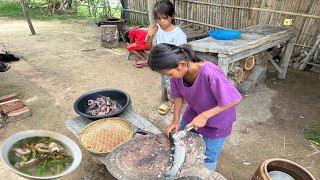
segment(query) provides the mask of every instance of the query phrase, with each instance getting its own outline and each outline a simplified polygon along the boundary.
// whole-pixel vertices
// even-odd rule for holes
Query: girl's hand
[[[156,24],[157,23],[154,23],[149,27],[148,32],[149,33],[147,33],[149,37],[153,37],[156,32],[157,32],[158,28]]]
[[[179,130],[179,126],[180,126],[179,122],[173,122],[168,126],[167,127],[165,131],[167,137],[169,137],[170,132],[174,129],[176,130],[174,131],[178,131]]]
[[[207,116],[204,115],[204,114],[200,114],[194,118],[186,127],[187,128],[193,127],[196,131],[199,128],[204,127],[206,124],[208,120]]]

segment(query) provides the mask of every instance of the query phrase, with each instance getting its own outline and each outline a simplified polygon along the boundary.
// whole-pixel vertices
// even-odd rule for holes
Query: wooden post
[[[121,16],[122,19],[129,19],[129,12],[127,11],[122,11]],[[123,9],[128,9],[128,0],[121,0],[121,4]]]
[[[308,63],[316,51],[318,47],[320,44],[320,35],[319,35],[317,40],[316,41],[316,42],[312,48],[309,52],[307,56],[302,60],[302,64],[300,65],[299,70],[304,70],[304,69],[307,65],[307,61]]]
[[[223,71],[226,76],[227,76],[228,70],[229,72],[228,66],[229,68],[228,63],[225,62],[224,58],[226,58],[226,55],[222,54],[218,54],[218,65]]]
[[[36,35],[36,33],[34,29],[30,18],[28,14],[27,9],[25,5],[24,0],[20,0],[20,3],[24,14],[28,23],[29,28],[32,34],[32,35]]]
[[[294,46],[294,44],[296,40],[295,36],[294,38],[290,39],[285,48],[285,53],[280,63],[279,62],[280,69],[281,67],[282,72],[279,72],[278,75],[278,79],[283,79],[285,78],[288,66],[292,53]]]
[[[150,25],[154,23],[154,19],[153,8],[156,2],[156,0],[148,0],[148,13],[149,23]],[[164,82],[165,80],[163,76],[161,76],[161,100],[163,101],[167,99],[167,95],[168,91],[167,93],[166,89],[164,85],[166,83]],[[154,36],[152,43],[154,46],[156,43],[156,36]]]
[[[148,9],[148,14],[149,22],[151,25],[154,21],[154,19],[153,8],[156,3],[156,0],[148,0],[148,5],[147,3]]]

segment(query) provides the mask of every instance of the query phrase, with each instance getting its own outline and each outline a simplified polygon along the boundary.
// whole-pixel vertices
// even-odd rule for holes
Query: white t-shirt
[[[167,32],[163,30],[162,30],[160,26],[158,26],[158,30],[156,36],[157,44],[164,43],[175,45],[178,46],[187,43],[187,39],[186,35],[182,30],[180,27],[176,27],[171,31]]]

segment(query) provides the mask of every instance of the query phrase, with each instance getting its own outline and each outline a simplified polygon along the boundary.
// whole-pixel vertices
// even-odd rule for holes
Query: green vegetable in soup
[[[30,137],[32,138],[27,138],[19,141],[12,146],[8,154],[10,164],[17,168],[21,172],[28,175],[37,176],[50,176],[59,174],[66,170],[72,163],[73,159],[70,154],[62,143],[52,138],[48,137]]]

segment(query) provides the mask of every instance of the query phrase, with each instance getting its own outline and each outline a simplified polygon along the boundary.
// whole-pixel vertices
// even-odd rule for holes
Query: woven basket
[[[93,153],[99,154],[108,153],[115,149],[115,148],[131,139],[133,135],[133,126],[127,121],[123,119],[115,117],[117,118],[107,118],[95,121],[87,125],[81,133],[79,138],[80,142],[85,149]]]

